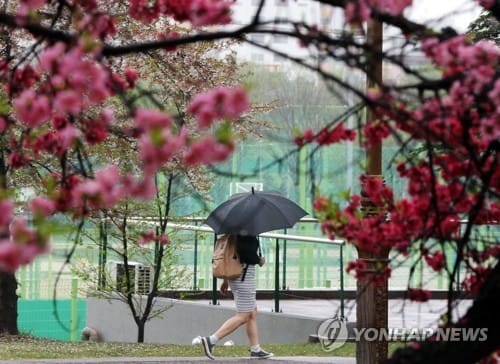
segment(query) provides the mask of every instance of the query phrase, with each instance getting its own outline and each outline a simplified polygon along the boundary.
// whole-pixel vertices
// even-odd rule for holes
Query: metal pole
[[[213,305],[217,305],[218,304],[217,287],[217,278],[213,277],[212,282],[212,298],[211,302]],[[214,232],[214,249],[217,240],[217,236]]]
[[[74,277],[72,277],[71,284],[71,341],[73,342],[77,341],[78,311],[78,278]]]
[[[284,290],[286,290],[286,275],[287,263],[286,257],[287,249],[287,240],[284,240],[283,243],[283,269],[282,288]],[[286,235],[287,233],[287,229],[284,229],[284,234]]]
[[[340,245],[340,315],[343,320],[344,317],[344,277],[343,250],[343,245]]]
[[[198,230],[195,230],[194,245],[194,266],[193,285],[193,290],[197,291],[196,290],[198,289],[197,282],[198,277],[197,276],[198,253]],[[195,226],[198,226],[198,224],[196,220],[195,222]]]
[[[275,304],[274,311],[276,312],[280,312],[279,291],[279,240],[277,237],[276,241],[275,250],[275,283],[274,296]]]

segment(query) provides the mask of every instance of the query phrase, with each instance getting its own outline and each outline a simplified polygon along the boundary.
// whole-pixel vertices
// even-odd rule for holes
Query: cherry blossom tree
[[[174,160],[187,169],[224,161],[235,148],[231,128],[250,107],[245,88],[214,84],[213,88],[191,95],[186,110],[163,110],[158,107],[135,107],[122,96],[137,83],[140,73],[116,64],[121,57],[161,50],[171,53],[190,44],[229,39],[249,42],[316,72],[337,93],[350,89],[359,101],[352,113],[365,106],[377,118],[366,123],[361,117],[354,128],[347,127],[344,118],[335,118],[318,128],[303,129],[292,141],[301,149],[307,144],[323,147],[357,138],[367,149],[390,137],[400,144],[398,172],[408,185],[405,197],[397,201],[390,186],[377,176],[360,176],[364,194],[354,193],[342,203],[319,192],[313,204],[324,234],[332,238],[342,236],[359,249],[416,256],[433,270],[449,276],[449,303],[444,325],[460,327],[488,327],[488,340],[460,346],[430,340],[394,353],[393,362],[476,362],[498,349],[500,323],[493,312],[499,303],[498,238],[481,235],[481,225],[498,224],[500,213],[498,198],[500,175],[499,161],[500,49],[491,41],[476,42],[450,28],[439,30],[404,18],[404,11],[412,4],[412,0],[316,0],[322,6],[343,9],[346,25],[341,34],[333,34],[313,24],[282,17],[263,21],[262,14],[266,0],[262,0],[245,24],[230,27],[232,0],[129,0],[126,4],[128,15],[145,26],[170,20],[189,24],[193,31],[183,36],[169,31],[162,36],[120,42],[116,31],[125,25],[122,2],[25,0],[5,4],[0,14],[0,22],[10,37],[18,37],[22,42],[5,41],[0,68],[4,92],[2,98],[2,168],[3,176],[0,264],[4,271],[12,272],[48,249],[47,225],[54,214],[66,214],[81,222],[95,212],[106,211],[127,198],[150,199],[155,193],[153,178],[157,171]],[[42,188],[28,205],[34,219],[31,226],[15,212],[6,174],[35,167],[41,154],[51,155],[53,167],[37,172]],[[111,132],[136,141],[138,149],[132,151],[142,167],[133,173],[113,166],[95,165],[88,155],[89,148],[104,142]],[[370,75],[371,64],[381,58],[404,76],[405,83],[379,79],[369,91],[353,86],[323,65],[331,59]],[[380,51],[366,40],[363,24],[371,19],[393,26],[405,38],[396,51]],[[268,33],[294,38],[310,52],[310,57],[298,57],[250,39],[251,33]],[[476,298],[470,310],[462,317],[453,317],[453,288],[457,283]],[[374,283],[390,278],[390,266],[369,272],[360,259],[347,267],[362,280],[369,274]],[[435,70],[431,74],[408,63],[407,51],[416,47]],[[408,298],[423,301],[429,299],[430,292],[420,285],[408,287]],[[500,1],[478,0],[479,4],[500,19]],[[113,104],[117,99],[127,107],[126,119],[118,124]],[[196,131],[179,121],[177,115],[186,115],[196,126]],[[371,214],[361,212],[362,200],[370,202]],[[446,254],[446,245],[456,252],[454,260]],[[423,148],[420,154],[413,153],[416,142]],[[459,276],[460,267],[466,267],[466,277]]]

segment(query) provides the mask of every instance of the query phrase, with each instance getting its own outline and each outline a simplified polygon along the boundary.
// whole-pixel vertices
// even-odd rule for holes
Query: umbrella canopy
[[[295,203],[277,192],[263,191],[256,191],[252,188],[251,192],[234,194],[226,201],[213,210],[204,223],[213,228],[216,234],[231,234],[255,236],[261,233],[283,228],[290,228],[302,217],[309,214]]]

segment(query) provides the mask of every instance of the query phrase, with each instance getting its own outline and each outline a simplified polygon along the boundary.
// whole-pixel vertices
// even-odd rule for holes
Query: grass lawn
[[[127,357],[189,357],[204,356],[201,346],[185,345],[138,343],[111,343],[69,342],[34,338],[27,336],[0,336],[0,358],[4,360],[26,359],[71,358]],[[325,352],[319,344],[308,343],[310,344],[273,344],[263,345],[265,349],[272,352],[277,356],[355,356],[355,343],[347,343],[340,348],[331,352]],[[245,345],[229,347],[219,346],[215,350],[218,357],[236,357],[247,356],[249,348]],[[390,353],[405,344],[399,343],[392,343],[388,345]]]

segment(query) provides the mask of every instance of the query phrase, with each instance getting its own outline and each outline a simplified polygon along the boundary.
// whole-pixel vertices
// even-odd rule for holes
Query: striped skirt
[[[245,277],[243,281],[241,281],[241,276],[234,280],[230,280],[228,283],[234,297],[236,306],[236,312],[252,312],[256,306],[256,298],[255,275],[255,265],[248,265]]]

